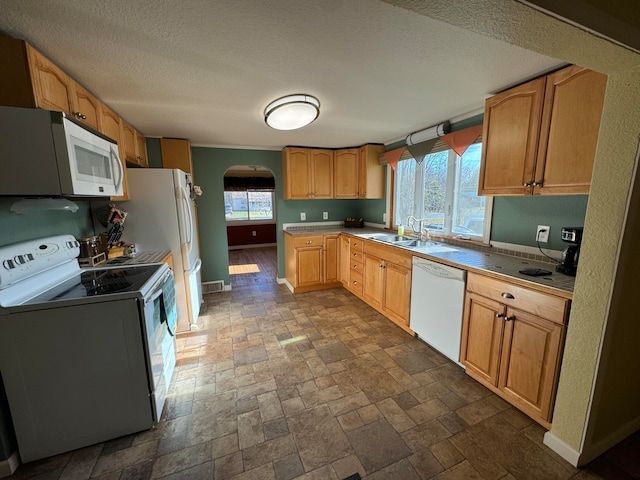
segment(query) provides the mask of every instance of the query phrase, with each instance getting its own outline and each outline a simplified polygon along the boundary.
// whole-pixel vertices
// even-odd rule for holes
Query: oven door
[[[151,290],[149,294],[144,300],[144,307],[143,318],[148,356],[148,364],[151,392],[151,397],[155,421],[159,421],[176,362],[176,352],[174,332],[164,317],[163,312],[166,291],[173,288],[173,278],[171,270],[167,270]]]
[[[118,154],[118,148],[117,144],[71,121],[67,118],[63,119],[67,145],[70,177],[67,181],[66,175],[61,172],[61,183],[63,194],[76,195],[107,196],[123,196],[123,166]],[[64,161],[59,158],[58,162]]]

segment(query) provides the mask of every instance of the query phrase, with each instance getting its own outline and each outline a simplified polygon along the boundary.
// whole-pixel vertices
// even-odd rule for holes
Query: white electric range
[[[80,268],[78,263],[79,245],[72,235],[61,235],[0,247],[0,371],[5,387],[22,462],[28,462],[150,428],[159,420],[176,361],[174,329],[177,316],[171,270],[164,264]]]

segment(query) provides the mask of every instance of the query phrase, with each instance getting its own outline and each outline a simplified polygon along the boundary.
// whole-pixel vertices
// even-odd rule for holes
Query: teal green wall
[[[10,211],[10,207],[19,198],[5,197],[0,197],[0,246],[41,237],[60,234],[70,234],[77,237],[94,234],[89,202],[77,201],[79,208],[77,212],[73,213],[66,211],[36,211],[25,214],[17,214]]]
[[[550,226],[550,235],[548,244],[541,244],[542,247],[554,250],[563,250],[568,245],[560,240],[561,227],[583,227],[588,199],[588,195],[570,195],[566,196],[518,196],[494,197],[493,212],[491,232],[491,240],[496,241],[536,247],[535,237],[537,226],[542,225]]]
[[[10,244],[51,235],[64,234],[70,234],[76,237],[90,235],[94,233],[92,224],[90,206],[88,202],[78,201],[79,210],[74,213],[63,211],[40,211],[21,215],[11,212],[10,207],[19,198],[7,197],[0,197],[0,247]],[[16,442],[3,385],[0,382],[0,461],[7,460],[16,449]]]
[[[162,168],[161,146],[160,142],[160,138],[146,138],[147,153],[149,166],[151,168]]]

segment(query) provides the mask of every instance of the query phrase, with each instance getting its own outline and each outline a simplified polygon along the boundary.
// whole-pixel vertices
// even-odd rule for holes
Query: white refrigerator
[[[190,175],[178,169],[141,168],[127,170],[127,179],[130,199],[123,204],[123,209],[128,212],[122,239],[128,243],[135,243],[139,252],[170,250],[172,254],[178,316],[177,331],[182,332],[197,328],[197,321],[202,301],[201,274],[195,205],[192,199],[192,187]]]

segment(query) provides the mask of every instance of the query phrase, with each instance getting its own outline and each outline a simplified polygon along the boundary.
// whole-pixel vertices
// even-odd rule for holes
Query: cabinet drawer
[[[364,269],[363,264],[362,262],[355,258],[351,258],[353,259],[350,259],[350,269],[353,271],[357,272],[362,273]]]
[[[374,255],[388,262],[411,269],[412,263],[412,256],[395,247],[383,245],[379,243],[369,241],[364,244],[364,253]]]
[[[570,304],[570,300],[544,293],[531,290],[502,281],[473,273],[469,273],[467,279],[467,290],[499,302],[510,307],[528,312],[559,324],[565,324]]]
[[[348,287],[353,293],[359,296],[362,296],[363,290],[363,276],[362,274],[351,269],[349,277],[349,283]]]
[[[349,247],[350,251],[350,253],[360,253],[360,255],[363,251],[363,243],[364,243],[362,239],[355,237],[350,237]]]
[[[293,241],[294,247],[299,247],[312,246],[323,245],[323,235],[314,235],[312,236],[294,236]]]

